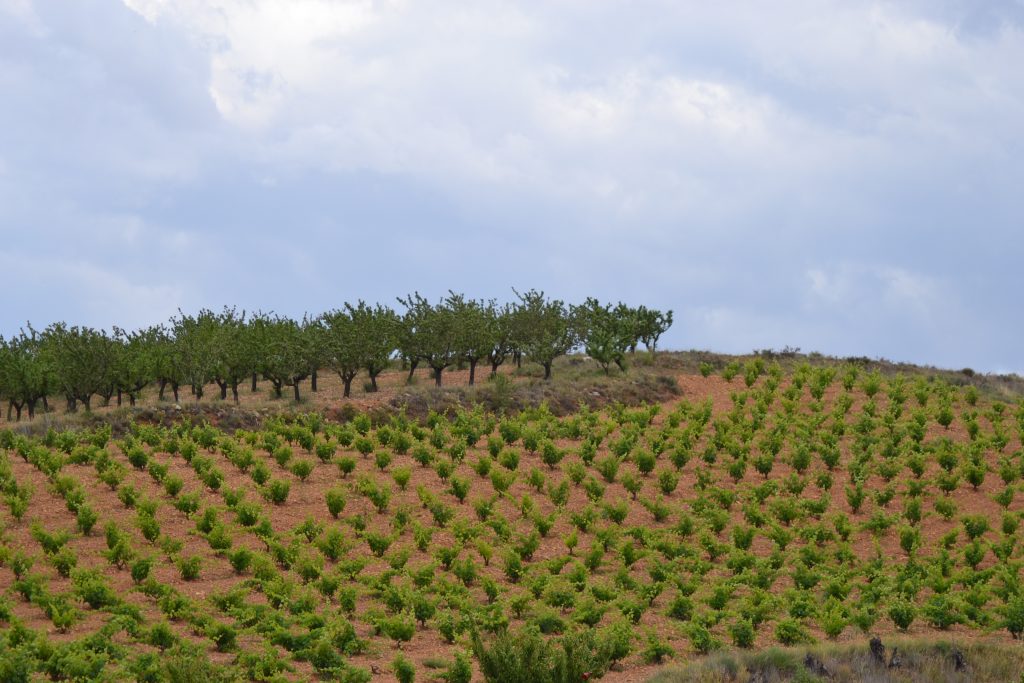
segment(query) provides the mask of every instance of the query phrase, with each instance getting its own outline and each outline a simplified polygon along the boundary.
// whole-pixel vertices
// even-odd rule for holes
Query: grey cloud
[[[63,317],[107,325],[114,312],[137,308],[135,320],[161,317],[165,304],[190,308],[235,303],[299,315],[357,297],[385,301],[414,288],[435,296],[450,288],[508,299],[511,287],[536,286],[569,300],[590,294],[677,309],[669,345],[738,351],[789,344],[827,352],[869,354],[983,369],[1021,369],[1016,341],[1022,324],[1005,316],[1024,280],[1016,263],[1023,242],[1019,231],[1024,48],[1019,2],[764,3],[589,2],[438,4],[371,2],[91,0],[79,3],[34,2],[32,15],[0,14],[0,80],[14,105],[0,109],[0,230],[4,262],[33,286],[22,304],[4,310],[0,327]],[[117,290],[102,298],[102,271]],[[63,285],[80,276],[93,284],[80,289]]]

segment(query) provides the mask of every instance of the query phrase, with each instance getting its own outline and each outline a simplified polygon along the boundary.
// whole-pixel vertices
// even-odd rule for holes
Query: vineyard
[[[522,681],[645,681],[663,665],[717,652],[746,652],[776,646],[866,642],[871,636],[961,640],[969,654],[975,642],[1005,644],[1024,634],[1020,488],[1024,470],[1024,403],[1002,400],[922,374],[882,374],[853,363],[781,364],[754,357],[676,375],[682,397],[658,404],[586,408],[558,417],[543,405],[512,414],[470,407],[415,420],[399,412],[383,418],[360,413],[340,423],[310,411],[272,416],[257,428],[229,431],[184,418],[169,427],[134,421],[123,434],[105,426],[31,436],[23,430],[0,430],[0,680],[275,680]],[[613,335],[612,354],[597,373],[628,360],[637,337]],[[583,342],[600,355],[602,332]],[[524,359],[537,361],[536,347],[522,346]],[[408,370],[380,370],[400,381]],[[562,322],[582,319],[563,308]]]

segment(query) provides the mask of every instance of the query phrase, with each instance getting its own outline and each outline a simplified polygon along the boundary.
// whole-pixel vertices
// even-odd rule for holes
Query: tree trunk
[[[419,361],[418,360],[410,361],[409,373],[407,377],[406,384],[410,384],[412,382],[414,375],[416,369]]]
[[[85,412],[87,413],[91,412],[91,396],[88,396],[82,399],[83,406],[84,404]]]
[[[172,390],[175,403],[179,403],[179,385],[176,383],[172,383]]]
[[[258,378],[256,372],[253,372],[251,379],[251,393],[255,393],[257,390],[257,382]]]
[[[475,371],[478,361],[472,358],[469,362],[469,371],[470,369],[469,378],[469,385],[473,386],[475,382]]]
[[[15,404],[16,416],[16,421],[20,423],[22,412],[22,406],[19,402],[18,404]]]
[[[233,396],[234,401],[237,405],[240,401],[239,398],[238,385],[238,381],[232,381],[231,388]]]
[[[119,388],[116,395],[117,401],[117,406],[120,407],[122,406],[122,390]]]
[[[218,380],[217,383],[220,389],[220,396],[221,400],[227,400],[227,393],[228,385],[227,381],[222,381],[224,382]]]
[[[503,363],[504,359],[499,360],[493,359],[491,361],[491,373],[490,373],[492,377],[496,376],[499,367]]]
[[[318,374],[316,370],[313,370],[311,374],[311,392],[317,392],[318,388],[317,384]]]
[[[13,401],[9,401],[8,405],[7,414],[7,420],[9,423],[12,419],[13,415]]]
[[[48,400],[46,395],[42,395],[42,401],[44,413],[48,413],[50,412],[50,408],[48,404]]]
[[[294,399],[296,403],[300,403],[300,395],[299,382],[295,381],[293,384],[294,395]]]
[[[198,385],[193,385],[192,389],[195,399],[197,403],[202,399],[203,395],[203,387]]]
[[[168,382],[164,377],[158,380],[159,391],[158,394],[158,401],[163,401],[164,397],[165,389]]]
[[[271,380],[273,386],[275,397],[279,399],[282,398],[283,392],[282,387],[282,383],[279,381]]]
[[[67,397],[67,412],[72,413],[77,412],[77,400],[72,397]]]
[[[135,392],[130,392],[129,395],[129,405],[133,408],[136,404],[136,396]]]
[[[371,386],[370,391],[374,393],[378,391],[377,378],[378,373],[371,373],[369,376]]]
[[[442,375],[444,368],[433,367],[435,386],[439,387],[442,386]]]
[[[549,380],[551,377],[552,364],[549,360],[549,362],[542,363],[545,370],[544,380]]]
[[[35,413],[35,406],[37,399],[35,400],[31,400],[27,402],[28,416],[29,420],[33,420]]]

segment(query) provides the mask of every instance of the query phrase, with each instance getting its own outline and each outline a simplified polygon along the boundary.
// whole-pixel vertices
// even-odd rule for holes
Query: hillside
[[[505,629],[536,628],[553,638],[582,632],[595,640],[588,666],[611,682],[647,680],[661,665],[725,647],[758,648],[814,642],[861,643],[870,635],[1007,643],[1024,627],[1024,594],[1020,594],[1020,484],[1024,469],[1019,378],[804,357],[730,357],[678,352],[608,378],[580,359],[565,359],[546,383],[527,368],[469,390],[458,372],[446,373],[447,388],[406,387],[399,368],[382,376],[381,391],[342,400],[333,377],[322,376],[315,397],[299,405],[244,391],[239,407],[215,400],[167,406],[146,395],[137,409],[97,408],[91,416],[50,414],[2,432],[0,584],[7,678],[20,661],[58,678],[81,674],[156,676],[171,661],[198,668],[205,659],[243,678],[393,680],[396,648],[422,681],[443,672],[458,681],[457,657],[469,652],[474,627],[485,644]]]

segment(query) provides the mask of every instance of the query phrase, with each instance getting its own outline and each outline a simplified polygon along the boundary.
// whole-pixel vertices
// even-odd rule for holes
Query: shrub
[[[643,476],[647,476],[654,470],[657,461],[655,455],[650,451],[646,449],[639,449],[634,455],[633,460],[638,470]]]
[[[357,464],[355,459],[350,456],[343,456],[338,458],[336,462],[340,473],[344,479],[355,470]]]
[[[778,641],[784,645],[793,645],[801,643],[811,642],[812,640],[806,629],[797,619],[785,618],[777,622],[775,630],[775,636]]]
[[[305,481],[311,474],[314,468],[313,462],[306,459],[303,459],[294,461],[289,470],[302,481]]]
[[[721,644],[711,633],[706,626],[698,622],[692,622],[686,630],[686,634],[694,650],[700,654],[706,654],[719,648]]]
[[[401,491],[405,491],[411,478],[412,471],[407,467],[396,467],[392,472],[392,478]]]
[[[177,564],[181,578],[186,581],[192,581],[198,578],[201,567],[201,558],[197,556],[179,557]]]
[[[962,518],[962,523],[969,539],[972,541],[979,538],[989,530],[989,522],[987,517],[983,515],[969,515]]]
[[[344,510],[347,503],[347,497],[343,489],[339,488],[331,488],[325,494],[325,499],[328,510],[332,517],[337,519],[342,511]]]
[[[744,618],[740,618],[728,626],[727,629],[731,639],[736,646],[742,648],[748,648],[752,646],[755,640],[756,632],[750,621]]]
[[[664,659],[674,656],[675,652],[673,648],[658,637],[656,633],[652,632],[647,635],[647,643],[641,655],[645,662],[651,664],[660,664]]]
[[[148,578],[155,559],[150,557],[138,558],[131,566],[130,572],[133,582],[139,585]]]
[[[444,683],[471,683],[472,677],[472,669],[470,657],[466,653],[459,651],[452,662],[447,668],[441,677]]]
[[[679,475],[677,472],[670,469],[664,469],[659,472],[658,477],[658,485],[663,494],[667,496],[671,495],[677,488],[679,481]]]
[[[888,615],[890,619],[899,630],[906,631],[913,622],[916,617],[917,611],[915,606],[910,602],[904,599],[896,599],[890,606],[888,610]]]
[[[273,503],[277,505],[283,504],[287,500],[290,490],[290,484],[287,480],[275,479],[267,483],[263,494]]]
[[[228,558],[231,565],[236,574],[242,574],[248,569],[251,564],[253,559],[253,555],[252,551],[243,547],[235,550],[228,554]]]
[[[64,546],[50,557],[50,561],[60,576],[67,578],[70,574],[77,564],[77,555],[70,547]]]
[[[395,676],[399,683],[413,683],[415,678],[415,668],[413,664],[400,653],[398,653],[393,661],[392,668]]]

